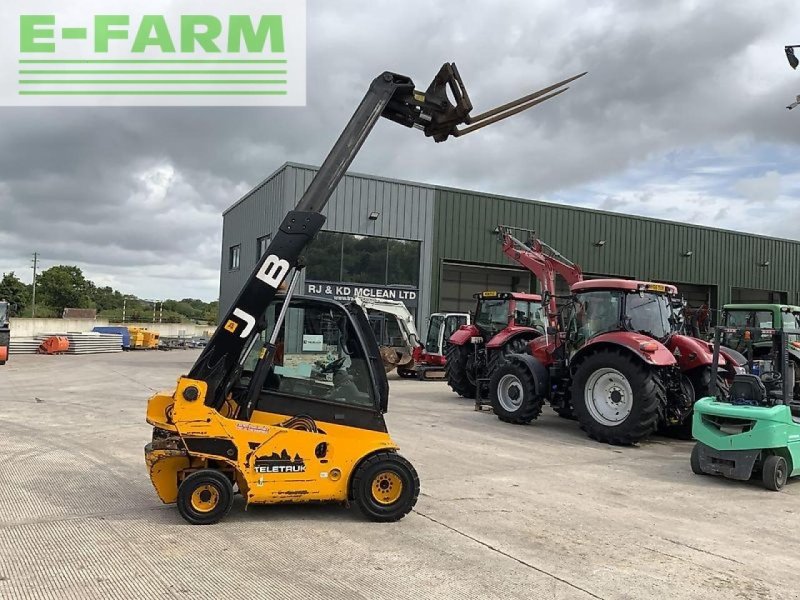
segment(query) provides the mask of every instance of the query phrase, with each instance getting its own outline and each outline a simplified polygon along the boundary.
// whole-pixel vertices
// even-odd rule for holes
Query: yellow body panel
[[[175,395],[155,394],[148,403],[147,421],[158,428],[177,431],[187,448],[178,450],[183,461],[171,451],[162,448],[170,443],[153,442],[146,447],[145,452],[152,482],[162,500],[174,503],[179,483],[191,470],[208,466],[233,471],[233,476],[248,503],[265,503],[328,501],[347,501],[351,475],[355,467],[364,457],[378,451],[390,451],[398,449],[387,433],[326,422],[286,423],[294,416],[255,411],[249,422],[230,419],[204,404],[206,389],[204,382],[180,378]],[[191,385],[198,390],[197,399],[190,401],[185,399],[184,392]]]

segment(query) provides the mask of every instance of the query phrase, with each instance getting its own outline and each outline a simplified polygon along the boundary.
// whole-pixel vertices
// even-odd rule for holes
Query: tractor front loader
[[[230,511],[236,491],[250,504],[313,502],[355,503],[368,518],[378,521],[396,521],[412,510],[419,493],[419,480],[412,464],[399,455],[383,418],[388,406],[388,383],[375,338],[362,308],[327,300],[295,295],[303,264],[301,255],[325,222],[322,210],[380,117],[420,130],[437,142],[467,134],[520,112],[564,92],[573,77],[479,115],[471,116],[472,105],[454,63],[445,63],[425,92],[416,90],[411,78],[386,71],[376,78],[294,210],[286,215],[275,236],[189,373],[179,378],[175,391],[155,394],[147,403],[147,420],[153,427],[153,439],[145,448],[146,465],[159,498],[166,503],[177,503],[180,514],[191,524],[216,523]]]

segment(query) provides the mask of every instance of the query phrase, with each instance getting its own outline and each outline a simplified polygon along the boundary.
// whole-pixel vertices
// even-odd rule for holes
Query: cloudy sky
[[[800,42],[796,2],[673,1],[669,2],[609,1],[534,2],[494,0],[449,2],[372,0],[368,2],[308,0],[308,104],[305,108],[117,109],[0,109],[0,271],[14,270],[30,282],[29,254],[39,251],[42,265],[77,264],[94,280],[143,297],[217,297],[222,211],[286,160],[319,165],[373,77],[386,69],[410,75],[423,90],[444,60],[456,61],[478,111],[582,71],[590,71],[565,94],[507,122],[441,145],[386,121],[378,126],[352,167],[354,171],[800,239],[800,169],[797,165],[800,112],[784,109],[800,91],[800,73],[791,70],[783,55],[783,45]]]

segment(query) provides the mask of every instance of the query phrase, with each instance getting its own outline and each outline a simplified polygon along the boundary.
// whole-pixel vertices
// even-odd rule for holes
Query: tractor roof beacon
[[[287,214],[270,244],[187,376],[179,377],[175,392],[156,394],[148,400],[147,420],[154,428],[152,441],[145,447],[145,459],[155,491],[164,503],[177,503],[180,514],[191,524],[208,524],[221,520],[231,508],[235,489],[250,504],[323,501],[355,503],[368,518],[378,521],[397,521],[413,508],[420,489],[415,468],[397,453],[397,447],[388,434],[383,416],[388,404],[388,384],[375,339],[361,307],[294,295],[303,265],[301,254],[326,221],[321,212],[380,116],[408,127],[418,128],[438,142],[464,135],[524,110],[564,92],[573,77],[476,116],[470,116],[472,106],[454,63],[445,63],[425,92],[415,90],[411,78],[386,71],[376,78],[294,210]]]

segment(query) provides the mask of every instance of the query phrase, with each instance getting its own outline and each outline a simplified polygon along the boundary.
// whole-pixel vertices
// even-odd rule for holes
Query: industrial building
[[[403,300],[421,324],[435,311],[467,311],[473,307],[472,293],[488,289],[536,292],[538,282],[504,257],[494,228],[499,224],[535,229],[542,239],[581,266],[588,277],[609,276],[675,283],[692,307],[707,303],[714,313],[727,302],[800,302],[800,242],[647,218],[366,175],[350,173],[342,181],[324,211],[328,222],[307,253],[308,264],[301,289],[304,294],[347,299],[359,294]],[[220,311],[227,311],[285,215],[297,203],[317,170],[312,166],[286,163],[224,212],[220,299]]]

